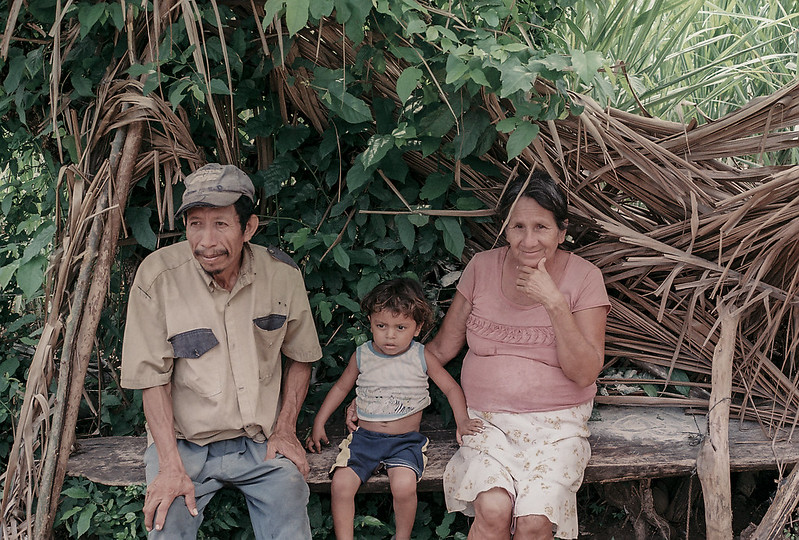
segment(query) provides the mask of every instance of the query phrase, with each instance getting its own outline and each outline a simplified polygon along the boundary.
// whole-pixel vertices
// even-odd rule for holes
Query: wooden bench
[[[592,456],[585,472],[585,482],[611,482],[691,475],[694,471],[700,444],[706,432],[706,416],[685,414],[681,408],[598,406],[590,423]],[[85,477],[94,482],[107,485],[144,484],[145,478],[142,458],[146,444],[145,437],[102,437],[78,440],[69,461],[67,475]],[[775,469],[779,465],[799,464],[799,441],[773,441],[766,437],[762,429],[754,422],[740,422],[732,420],[729,426],[731,471]],[[442,475],[447,462],[457,448],[453,430],[437,428],[434,420],[426,420],[421,430],[429,437],[428,466],[418,487],[420,491],[442,490]],[[311,491],[328,492],[330,488],[328,471],[336,456],[340,435],[329,437],[335,442],[318,454],[308,454],[311,470],[308,480]],[[360,488],[362,493],[388,492],[388,478],[383,475],[373,478]]]

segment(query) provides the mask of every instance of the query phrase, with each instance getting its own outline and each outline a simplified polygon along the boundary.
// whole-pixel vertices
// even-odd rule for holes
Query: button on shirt
[[[271,435],[279,410],[282,367],[281,353],[296,362],[314,362],[322,356],[301,272],[260,246],[245,244],[239,277],[231,292],[219,287],[197,262],[187,241],[157,250],[145,259],[137,272],[130,295],[122,357],[122,385],[127,388],[140,389],[172,383],[172,401],[176,436],[201,445],[245,435],[259,442]]]

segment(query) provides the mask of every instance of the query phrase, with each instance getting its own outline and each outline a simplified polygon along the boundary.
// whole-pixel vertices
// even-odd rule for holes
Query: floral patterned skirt
[[[576,493],[582,482],[585,468],[590,458],[589,433],[587,424],[594,403],[590,401],[574,407],[556,411],[529,413],[500,413],[469,410],[470,416],[481,418],[484,423],[483,433],[463,437],[463,444],[448,463],[443,478],[446,503],[449,512],[458,511],[474,517],[473,503],[481,492],[498,487],[507,490],[513,502],[513,530],[517,516],[544,515],[555,525],[555,537],[573,539],[578,537]]]

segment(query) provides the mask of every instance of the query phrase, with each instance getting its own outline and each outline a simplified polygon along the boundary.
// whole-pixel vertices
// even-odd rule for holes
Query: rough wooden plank
[[[603,482],[687,475],[694,472],[699,445],[705,434],[706,417],[687,415],[677,408],[654,408],[598,406],[590,423],[592,454],[586,472],[585,482]],[[71,458],[68,475],[84,476],[96,482],[109,485],[126,485],[145,482],[142,458],[146,442],[143,437],[110,437],[79,440],[77,450]],[[737,471],[775,468],[777,463],[787,464],[799,462],[799,442],[779,441],[773,443],[765,437],[759,426],[752,422],[730,424],[730,447],[731,469]],[[452,430],[435,429],[435,421],[423,423],[423,429],[430,439],[428,468],[418,487],[421,492],[441,490],[441,478],[447,462],[457,448]],[[330,445],[320,454],[308,454],[311,470],[309,485],[313,491],[324,492],[329,490],[328,470],[337,452],[337,445]],[[387,476],[373,478],[360,489],[362,493],[388,491]],[[342,437],[331,434],[331,440],[338,442]]]

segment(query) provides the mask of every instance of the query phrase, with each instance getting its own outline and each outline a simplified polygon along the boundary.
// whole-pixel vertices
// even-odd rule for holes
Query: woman
[[[544,174],[534,174],[525,187],[525,180],[511,182],[500,202],[500,218],[506,223],[504,234],[509,245],[477,254],[465,268],[441,328],[427,348],[445,362],[456,356],[466,342],[469,348],[463,362],[461,381],[471,416],[483,419],[484,432],[463,437],[463,444],[447,465],[443,481],[448,511],[460,511],[475,518],[469,533],[469,539],[516,538],[577,538],[576,494],[590,455],[587,424],[596,390],[595,381],[603,364],[606,317],[610,307],[601,273],[594,265],[559,248],[567,232],[567,201],[553,180]]]

